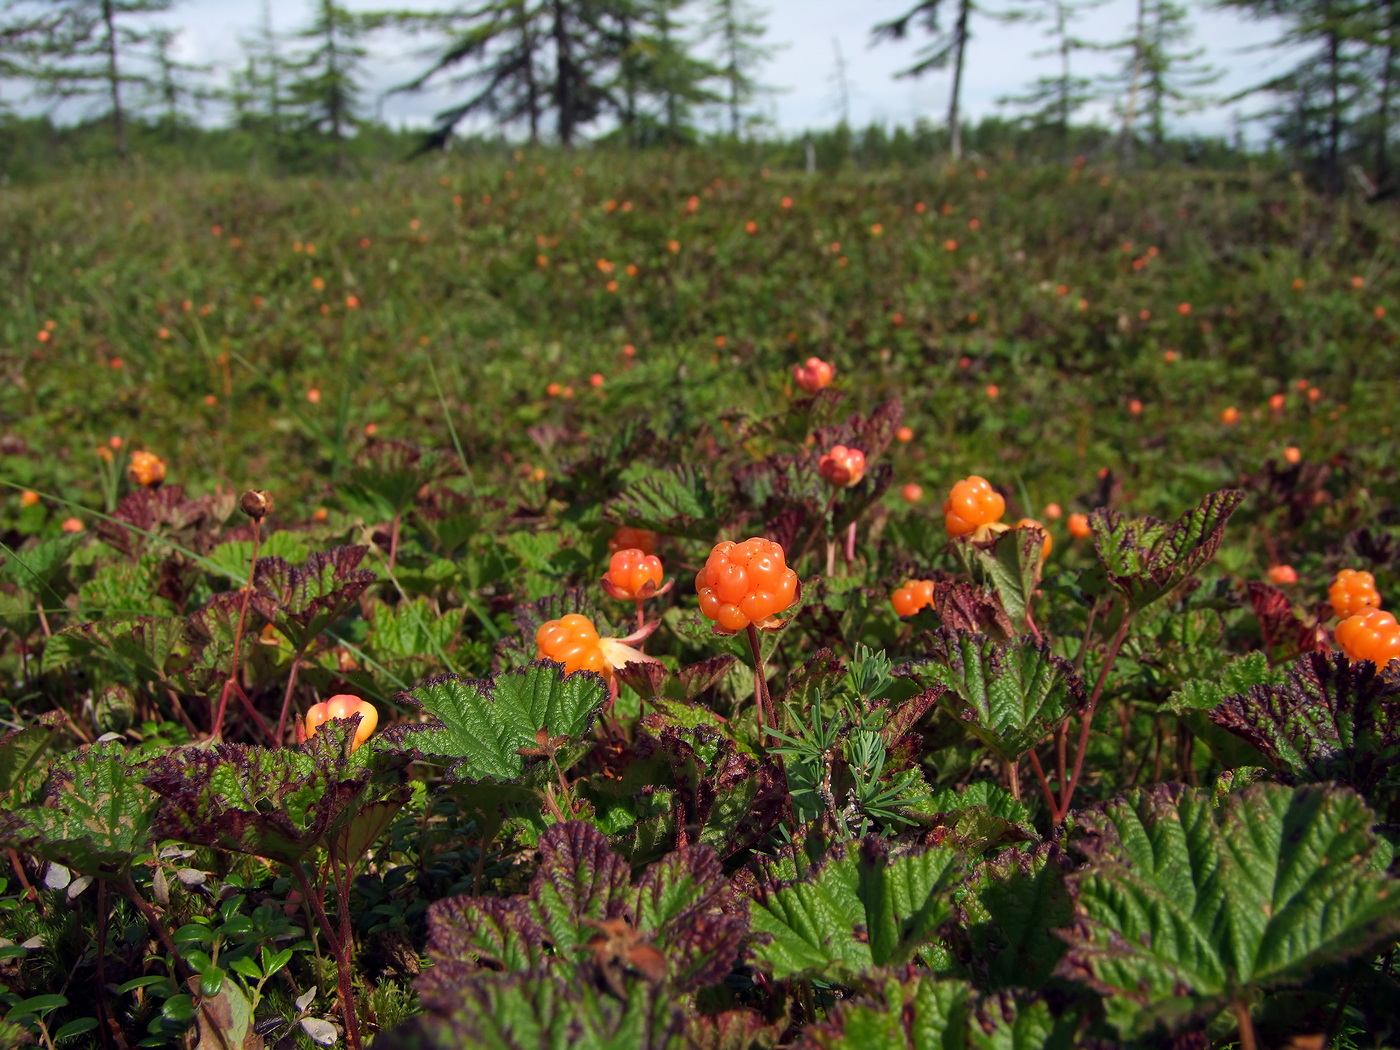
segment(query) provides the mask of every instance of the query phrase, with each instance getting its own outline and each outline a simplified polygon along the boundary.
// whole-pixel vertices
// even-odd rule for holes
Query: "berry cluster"
[[[778,544],[762,538],[751,538],[739,544],[725,540],[715,546],[696,578],[700,608],[703,615],[728,631],[741,631],[753,624],[757,625],[790,607],[797,598],[798,579],[795,572],[786,566],[783,548]]]
[[[1365,660],[1373,661],[1378,667],[1384,667],[1391,659],[1400,658],[1400,625],[1393,614],[1371,607],[1340,622],[1335,631],[1336,640],[1348,658],[1354,661]]]
[[[582,671],[592,671],[609,678],[612,670],[602,648],[597,630],[588,618],[579,614],[568,614],[559,619],[548,621],[539,627],[536,634],[537,657],[562,663],[566,674]]]
[[[912,616],[922,609],[933,604],[934,585],[932,580],[910,580],[892,593],[891,600],[897,615],[901,617]]]
[[[1005,510],[1005,499],[994,490],[986,479],[975,475],[955,483],[943,506],[946,531],[950,537],[972,535],[999,521]]]
[[[375,707],[358,696],[351,694],[338,694],[323,702],[312,705],[306,714],[304,723],[307,737],[311,737],[328,721],[360,716],[351,748],[352,752],[367,741],[377,727],[378,715]]]
[[[1355,616],[1368,608],[1380,608],[1381,602],[1372,573],[1344,568],[1337,575],[1329,588],[1329,598],[1335,615],[1341,619]]]
[[[662,583],[663,569],[660,559],[654,555],[648,555],[636,547],[617,551],[611,557],[608,571],[603,578],[603,586],[610,596],[621,600],[640,601],[655,595]]]
[[[835,373],[834,366],[816,357],[809,357],[804,364],[793,366],[793,377],[798,386],[807,393],[815,394],[832,383]]]
[[[858,483],[864,477],[866,466],[865,455],[861,450],[838,444],[821,456],[818,465],[819,473],[829,484],[838,489],[850,487]]]

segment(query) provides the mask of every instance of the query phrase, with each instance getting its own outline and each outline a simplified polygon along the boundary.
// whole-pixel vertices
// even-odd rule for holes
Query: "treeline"
[[[920,0],[898,17],[871,26],[875,40],[915,40],[916,60],[899,76],[950,75],[950,108],[938,126],[852,132],[847,125],[784,143],[760,131],[761,68],[773,52],[766,15],[749,0],[476,0],[436,11],[353,11],[335,0],[306,0],[303,23],[291,31],[274,30],[268,0],[234,67],[218,71],[176,60],[176,33],[160,23],[178,0],[0,0],[0,170],[19,177],[40,163],[81,163],[105,155],[175,158],[194,150],[211,163],[297,170],[444,148],[489,149],[503,143],[573,147],[586,139],[642,148],[727,139],[731,145],[764,138],[764,151],[814,168],[961,155],[972,142],[1062,159],[1084,152],[1117,152],[1125,162],[1220,151],[1222,146],[1172,140],[1171,129],[1192,112],[1250,95],[1265,101],[1256,114],[1286,159],[1332,193],[1351,178],[1371,196],[1394,192],[1396,167],[1391,127],[1400,62],[1400,0],[1209,0],[1278,25],[1277,43],[1297,65],[1229,100],[1215,94],[1220,72],[1202,61],[1189,6],[1182,0],[1136,0],[1133,20],[1115,40],[1087,39],[1079,32],[1086,14],[1103,0]],[[1011,115],[964,129],[962,91],[970,39],[1010,21],[1040,25],[1052,70],[1002,100]],[[451,98],[426,132],[396,133],[371,118],[367,65],[388,40],[409,41],[435,57],[391,94],[440,90]],[[88,115],[62,123],[15,116],[14,102],[57,103],[59,113]],[[1114,56],[1111,73],[1086,76],[1082,60],[1091,53]],[[1082,117],[1089,106],[1111,113],[1111,126],[1085,128]],[[838,48],[837,89],[846,94]]]

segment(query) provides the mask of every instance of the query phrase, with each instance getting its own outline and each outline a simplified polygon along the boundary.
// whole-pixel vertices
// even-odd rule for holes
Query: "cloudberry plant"
[[[986,479],[975,475],[955,483],[943,506],[947,534],[951,537],[972,535],[992,524],[998,522],[1005,510],[1005,499],[994,490]]]
[[[933,580],[909,580],[901,587],[896,589],[891,596],[891,601],[898,617],[908,617],[914,615],[923,608],[933,605]]]
[[[1376,608],[1369,608],[1342,621],[1335,630],[1336,641],[1348,658],[1354,661],[1369,660],[1383,668],[1390,660],[1400,657],[1400,627],[1394,615]]]
[[[1087,514],[1075,512],[1070,514],[1067,523],[1069,533],[1076,540],[1088,538],[1092,533]]]
[[[793,367],[793,377],[798,386],[807,393],[814,394],[830,385],[834,378],[835,370],[833,365],[816,357],[809,357],[806,362]]]
[[[338,694],[323,702],[312,705],[305,717],[305,731],[308,738],[314,735],[328,721],[359,716],[351,749],[356,750],[367,741],[377,727],[378,715],[376,708],[358,696],[351,694]]]
[[[627,549],[638,549],[645,555],[654,555],[657,549],[658,539],[656,533],[646,529],[623,526],[618,528],[608,542],[608,549],[610,554]]]
[[[548,621],[540,626],[536,632],[537,658],[554,660],[562,664],[566,674],[582,671],[593,671],[607,678],[611,678],[611,669],[601,646],[598,633],[591,620],[579,614],[568,614],[559,619]]]
[[[1380,608],[1381,599],[1375,585],[1374,576],[1368,572],[1351,569],[1342,569],[1329,587],[1329,599],[1335,615],[1342,620],[1356,615],[1368,608]]]
[[[797,598],[798,579],[795,571],[787,567],[781,545],[763,538],[752,538],[740,543],[725,540],[714,547],[705,564],[696,577],[701,613],[726,631],[741,631],[752,625],[766,626],[765,621],[790,607]]]
[[[1285,564],[1273,564],[1268,569],[1268,577],[1270,582],[1276,585],[1286,585],[1296,583],[1298,579],[1297,572],[1292,566]]]
[[[835,488],[839,489],[854,486],[863,478],[866,467],[865,455],[861,450],[837,444],[820,457],[818,468],[822,478]]]

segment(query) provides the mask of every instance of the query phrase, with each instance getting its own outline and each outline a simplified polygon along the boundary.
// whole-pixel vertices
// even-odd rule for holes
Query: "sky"
[[[842,114],[835,74],[838,48],[845,66],[851,123],[858,128],[873,122],[908,125],[921,116],[943,123],[950,94],[950,74],[936,70],[917,79],[896,79],[893,74],[907,66],[920,40],[871,45],[871,25],[904,12],[912,0],[757,0],[757,7],[767,10],[768,42],[776,51],[757,75],[770,90],[754,107],[784,134],[833,125]],[[1057,59],[1032,57],[1048,44],[1039,26],[1008,24],[973,15],[964,84],[964,112],[972,118],[1009,111],[997,105],[1000,98],[1023,91],[1029,80],[1057,69]],[[1205,49],[1204,59],[1225,72],[1213,91],[1224,98],[1265,79],[1286,60],[1264,46],[1277,35],[1277,26],[1192,4],[1196,31],[1194,44]],[[240,39],[249,36],[262,17],[260,0],[182,0],[161,20],[182,30],[177,50],[184,61],[214,64],[225,72],[242,64]],[[398,39],[375,44],[367,77],[370,97],[383,119],[419,127],[451,99],[443,94],[384,95],[387,89],[420,73],[427,61],[418,51],[423,42]],[[1135,0],[1107,0],[1083,14],[1073,29],[1080,38],[1108,43],[1126,36],[1135,14]],[[1238,114],[1250,112],[1249,101],[1215,106],[1175,122],[1178,128],[1204,134],[1229,135]],[[273,0],[273,23],[279,33],[295,29],[307,19],[311,0]],[[1112,71],[1118,58],[1088,52],[1076,57],[1076,73],[1091,75]],[[398,5],[379,0],[343,0],[349,7],[366,10]],[[419,9],[454,6],[445,0],[421,0],[405,5]],[[1107,107],[1084,114],[1108,119]]]

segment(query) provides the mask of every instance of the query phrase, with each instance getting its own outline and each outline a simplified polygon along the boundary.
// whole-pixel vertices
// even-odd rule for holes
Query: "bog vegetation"
[[[199,1046],[805,1048],[1394,1046],[1397,1024],[1400,630],[1385,610],[1400,599],[1394,388],[1397,218],[1385,208],[1320,198],[1286,177],[1004,163],[807,179],[683,153],[665,157],[539,152],[467,167],[449,160],[360,179],[115,178],[61,181],[0,196],[0,478],[0,712],[10,732],[0,743],[0,978],[4,1040],[56,1047]]]

